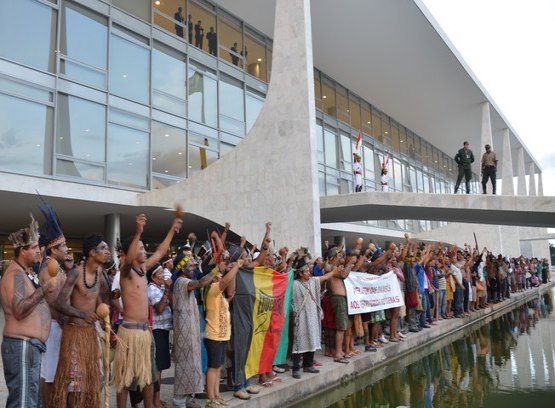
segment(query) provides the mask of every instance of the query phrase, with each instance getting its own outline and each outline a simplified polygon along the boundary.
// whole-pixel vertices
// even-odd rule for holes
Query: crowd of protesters
[[[317,374],[320,363],[314,353],[324,345],[324,354],[338,364],[349,364],[351,358],[364,351],[373,352],[387,343],[403,341],[409,333],[429,329],[441,319],[462,318],[489,304],[504,301],[513,293],[548,282],[550,275],[548,260],[496,256],[483,249],[414,242],[407,233],[403,242],[389,244],[386,250],[373,242],[364,243],[360,237],[351,248],[324,243],[321,256],[312,256],[304,246],[294,250],[272,247],[271,224],[267,222],[261,246],[248,244],[246,237],[235,243],[228,240],[229,223],[222,232],[212,231],[207,240],[199,242],[194,232],[189,234],[186,244],[172,251],[171,242],[182,226],[179,210],[167,234],[154,253],[149,256],[141,239],[147,220],[144,214],[137,215],[135,233],[117,246],[118,260],[111,260],[109,247],[100,235],[93,234],[84,239],[84,259],[75,266],[53,210],[44,202],[45,223],[39,235],[37,221],[9,236],[16,252],[2,279],[2,304],[6,317],[2,354],[9,395],[8,406],[39,406],[39,374],[42,382],[42,404],[47,407],[68,406],[99,407],[103,381],[111,381],[117,392],[117,407],[125,407],[129,397],[133,406],[142,400],[145,407],[161,407],[160,388],[162,372],[174,364],[175,375],[173,407],[199,407],[196,396],[206,391],[208,408],[229,405],[220,393],[220,377],[227,368],[227,383],[236,398],[247,399],[282,379],[278,376],[291,368],[292,378],[299,379],[303,373]],[[235,280],[239,268],[265,267],[278,273],[294,275],[289,323],[289,357],[292,364],[273,365],[271,372],[258,372],[258,386],[248,380],[237,384],[233,377],[233,350],[230,341],[233,323],[230,312],[235,294]],[[352,271],[380,275],[393,271],[404,295],[404,306],[355,315],[348,315],[346,279]],[[99,369],[110,354],[99,346],[98,337],[109,336],[98,325],[101,303],[109,305],[113,362],[111,373],[101,373]],[[26,353],[28,344],[37,355]],[[356,348],[359,342],[364,342],[364,349]],[[35,364],[42,354],[43,364]]]

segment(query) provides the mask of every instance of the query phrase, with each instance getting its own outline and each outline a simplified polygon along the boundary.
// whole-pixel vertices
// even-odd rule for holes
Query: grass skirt
[[[152,338],[150,331],[146,331],[133,329],[127,329],[121,326],[118,331],[118,338],[114,360],[114,368],[113,385],[118,392],[130,387],[135,383],[141,389],[153,382],[151,354]]]
[[[67,324],[63,329],[58,366],[56,372],[52,397],[52,407],[66,407],[68,394],[72,393],[75,406],[82,408],[92,407],[96,408],[100,407],[100,397],[102,387],[100,361],[101,355],[97,331],[94,326],[86,327]]]

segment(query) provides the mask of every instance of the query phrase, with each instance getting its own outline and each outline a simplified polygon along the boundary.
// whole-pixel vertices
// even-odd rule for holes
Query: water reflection
[[[369,373],[364,388],[328,406],[333,408],[356,407],[468,407],[509,407],[533,404],[537,407],[553,406],[555,398],[555,319],[553,315],[553,289],[539,297],[522,305],[432,353],[378,381]],[[312,406],[309,401],[303,405]]]

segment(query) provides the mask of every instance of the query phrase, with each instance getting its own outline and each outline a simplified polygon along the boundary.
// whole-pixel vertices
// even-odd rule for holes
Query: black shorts
[[[223,365],[225,356],[225,350],[227,341],[218,341],[212,340],[205,338],[204,343],[206,349],[208,362],[208,368],[219,368]]]
[[[170,368],[171,362],[170,356],[169,337],[169,330],[161,329],[155,329],[152,331],[156,348],[155,353],[155,358],[156,364],[158,371],[166,370],[166,369]]]

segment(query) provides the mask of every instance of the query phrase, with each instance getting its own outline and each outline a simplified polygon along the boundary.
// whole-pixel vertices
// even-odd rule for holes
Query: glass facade
[[[43,176],[143,191],[166,187],[202,170],[238,144],[253,125],[262,109],[271,72],[272,40],[208,0],[81,0],[77,1],[1,0],[0,5],[0,59],[4,66],[22,66],[19,78],[14,70],[0,71],[0,171]],[[319,187],[321,196],[353,192],[352,155],[358,133],[363,135],[362,155],[364,190],[380,190],[380,167],[387,155],[391,190],[444,193],[453,190],[456,167],[451,157],[437,149],[389,116],[316,69],[314,76]],[[395,228],[419,228],[415,223],[399,220],[393,223]],[[478,191],[476,175],[473,191]]]

